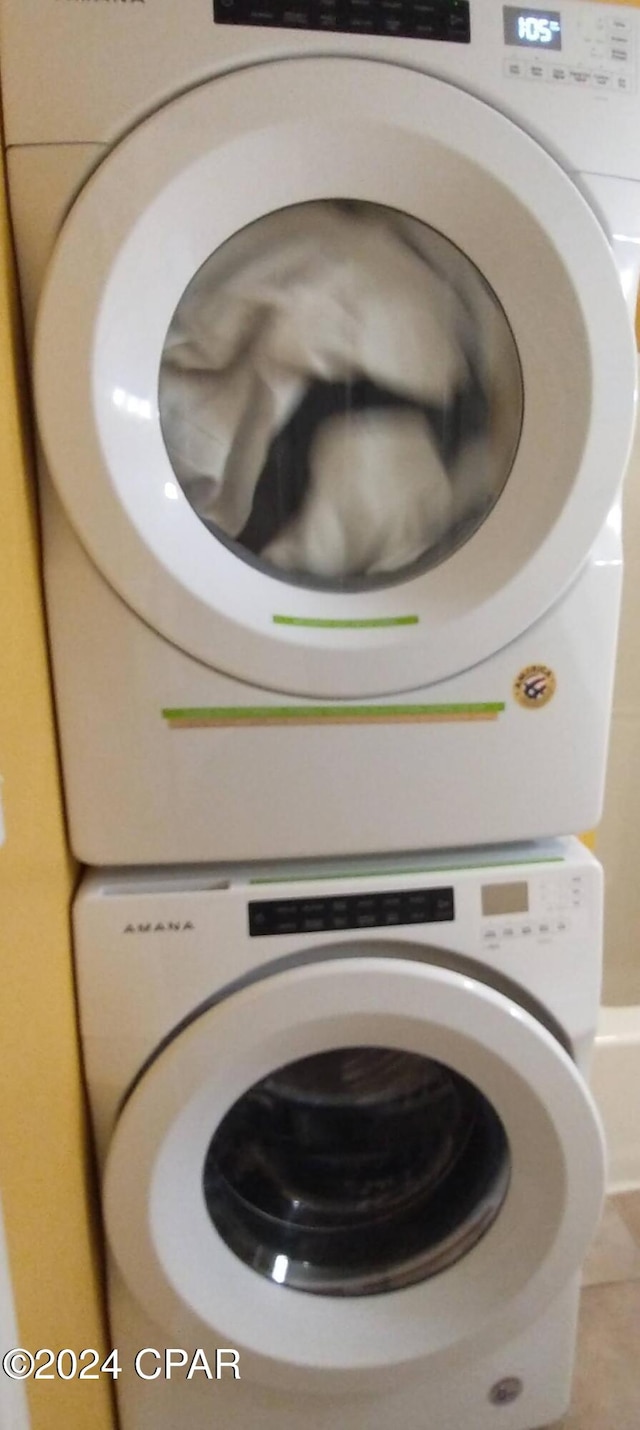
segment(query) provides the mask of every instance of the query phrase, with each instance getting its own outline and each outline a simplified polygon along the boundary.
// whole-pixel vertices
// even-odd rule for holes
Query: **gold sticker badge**
[[[534,664],[523,669],[516,678],[513,688],[514,699],[525,709],[540,709],[547,705],[551,700],[556,692],[557,682],[555,674],[549,667],[539,664]]]

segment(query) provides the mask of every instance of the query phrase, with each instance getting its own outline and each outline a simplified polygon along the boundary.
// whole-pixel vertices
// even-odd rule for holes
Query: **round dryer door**
[[[406,949],[389,945],[382,957],[346,953],[263,977],[201,1010],[148,1062],[124,1103],[107,1158],[104,1198],[108,1242],[130,1291],[177,1345],[236,1347],[245,1371],[266,1383],[326,1391],[375,1387],[395,1368],[435,1359],[462,1343],[488,1351],[533,1321],[577,1271],[599,1214],[604,1185],[602,1140],[594,1105],[582,1078],[557,1038],[515,1001],[466,975],[406,959]]]
[[[571,179],[537,143],[493,108],[442,82],[395,65],[319,57],[266,64],[222,76],[167,105],[120,143],[93,176],[70,213],[53,256],[39,316],[36,349],[37,408],[48,465],[77,534],[101,572],[130,606],[176,645],[208,664],[264,688],[335,698],[401,691],[442,679],[487,657],[526,629],[555,601],[580,569],[609,510],[626,464],[633,419],[635,349],[620,280],[605,234]]]

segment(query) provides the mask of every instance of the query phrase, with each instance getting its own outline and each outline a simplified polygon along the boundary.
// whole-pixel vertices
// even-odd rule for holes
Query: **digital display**
[[[558,51],[562,49],[562,29],[560,12],[541,10],[524,9],[506,5],[503,10],[504,18],[504,36],[506,45]]]
[[[527,882],[523,881],[483,885],[481,893],[483,915],[493,917],[505,914],[527,913],[529,909],[529,894]]]

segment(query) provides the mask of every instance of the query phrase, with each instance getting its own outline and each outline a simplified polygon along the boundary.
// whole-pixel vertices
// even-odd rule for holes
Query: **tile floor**
[[[599,1232],[585,1267],[574,1392],[571,1410],[552,1430],[640,1430],[640,1195],[639,1191],[613,1197],[607,1203]]]

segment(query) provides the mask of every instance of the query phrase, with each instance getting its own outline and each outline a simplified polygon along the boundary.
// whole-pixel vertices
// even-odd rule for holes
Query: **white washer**
[[[490,849],[481,865],[476,853],[307,867],[93,872],[85,878],[74,907],[82,1045],[100,1165],[108,1246],[111,1335],[122,1367],[116,1386],[122,1430],[204,1430],[214,1420],[231,1430],[327,1430],[383,1430],[400,1422],[410,1430],[525,1430],[559,1419],[569,1402],[580,1263],[599,1216],[604,1183],[602,1130],[584,1077],[595,1028],[600,982],[602,876],[600,866],[576,840]],[[171,1376],[165,1374],[165,1349],[174,1351]],[[216,1349],[228,1368],[216,1379]]]
[[[618,495],[632,436],[636,366],[632,324],[640,251],[638,17],[627,9],[568,1],[544,12],[488,0],[405,0],[307,0],[292,9],[281,0],[194,0],[187,9],[168,0],[2,0],[2,68],[10,194],[28,329],[44,287],[35,350],[35,385],[41,435],[46,584],[71,837],[77,855],[94,864],[331,855],[503,841],[577,830],[597,821],[602,797],[621,571]],[[290,471],[311,476],[272,533],[249,536],[261,480],[279,483],[280,437],[302,394],[339,407],[334,425],[311,425]],[[370,475],[380,498],[376,552],[353,554],[370,539]],[[277,515],[273,484],[265,488],[267,528]],[[366,413],[346,422],[352,389]],[[336,514],[346,489],[346,526]]]

